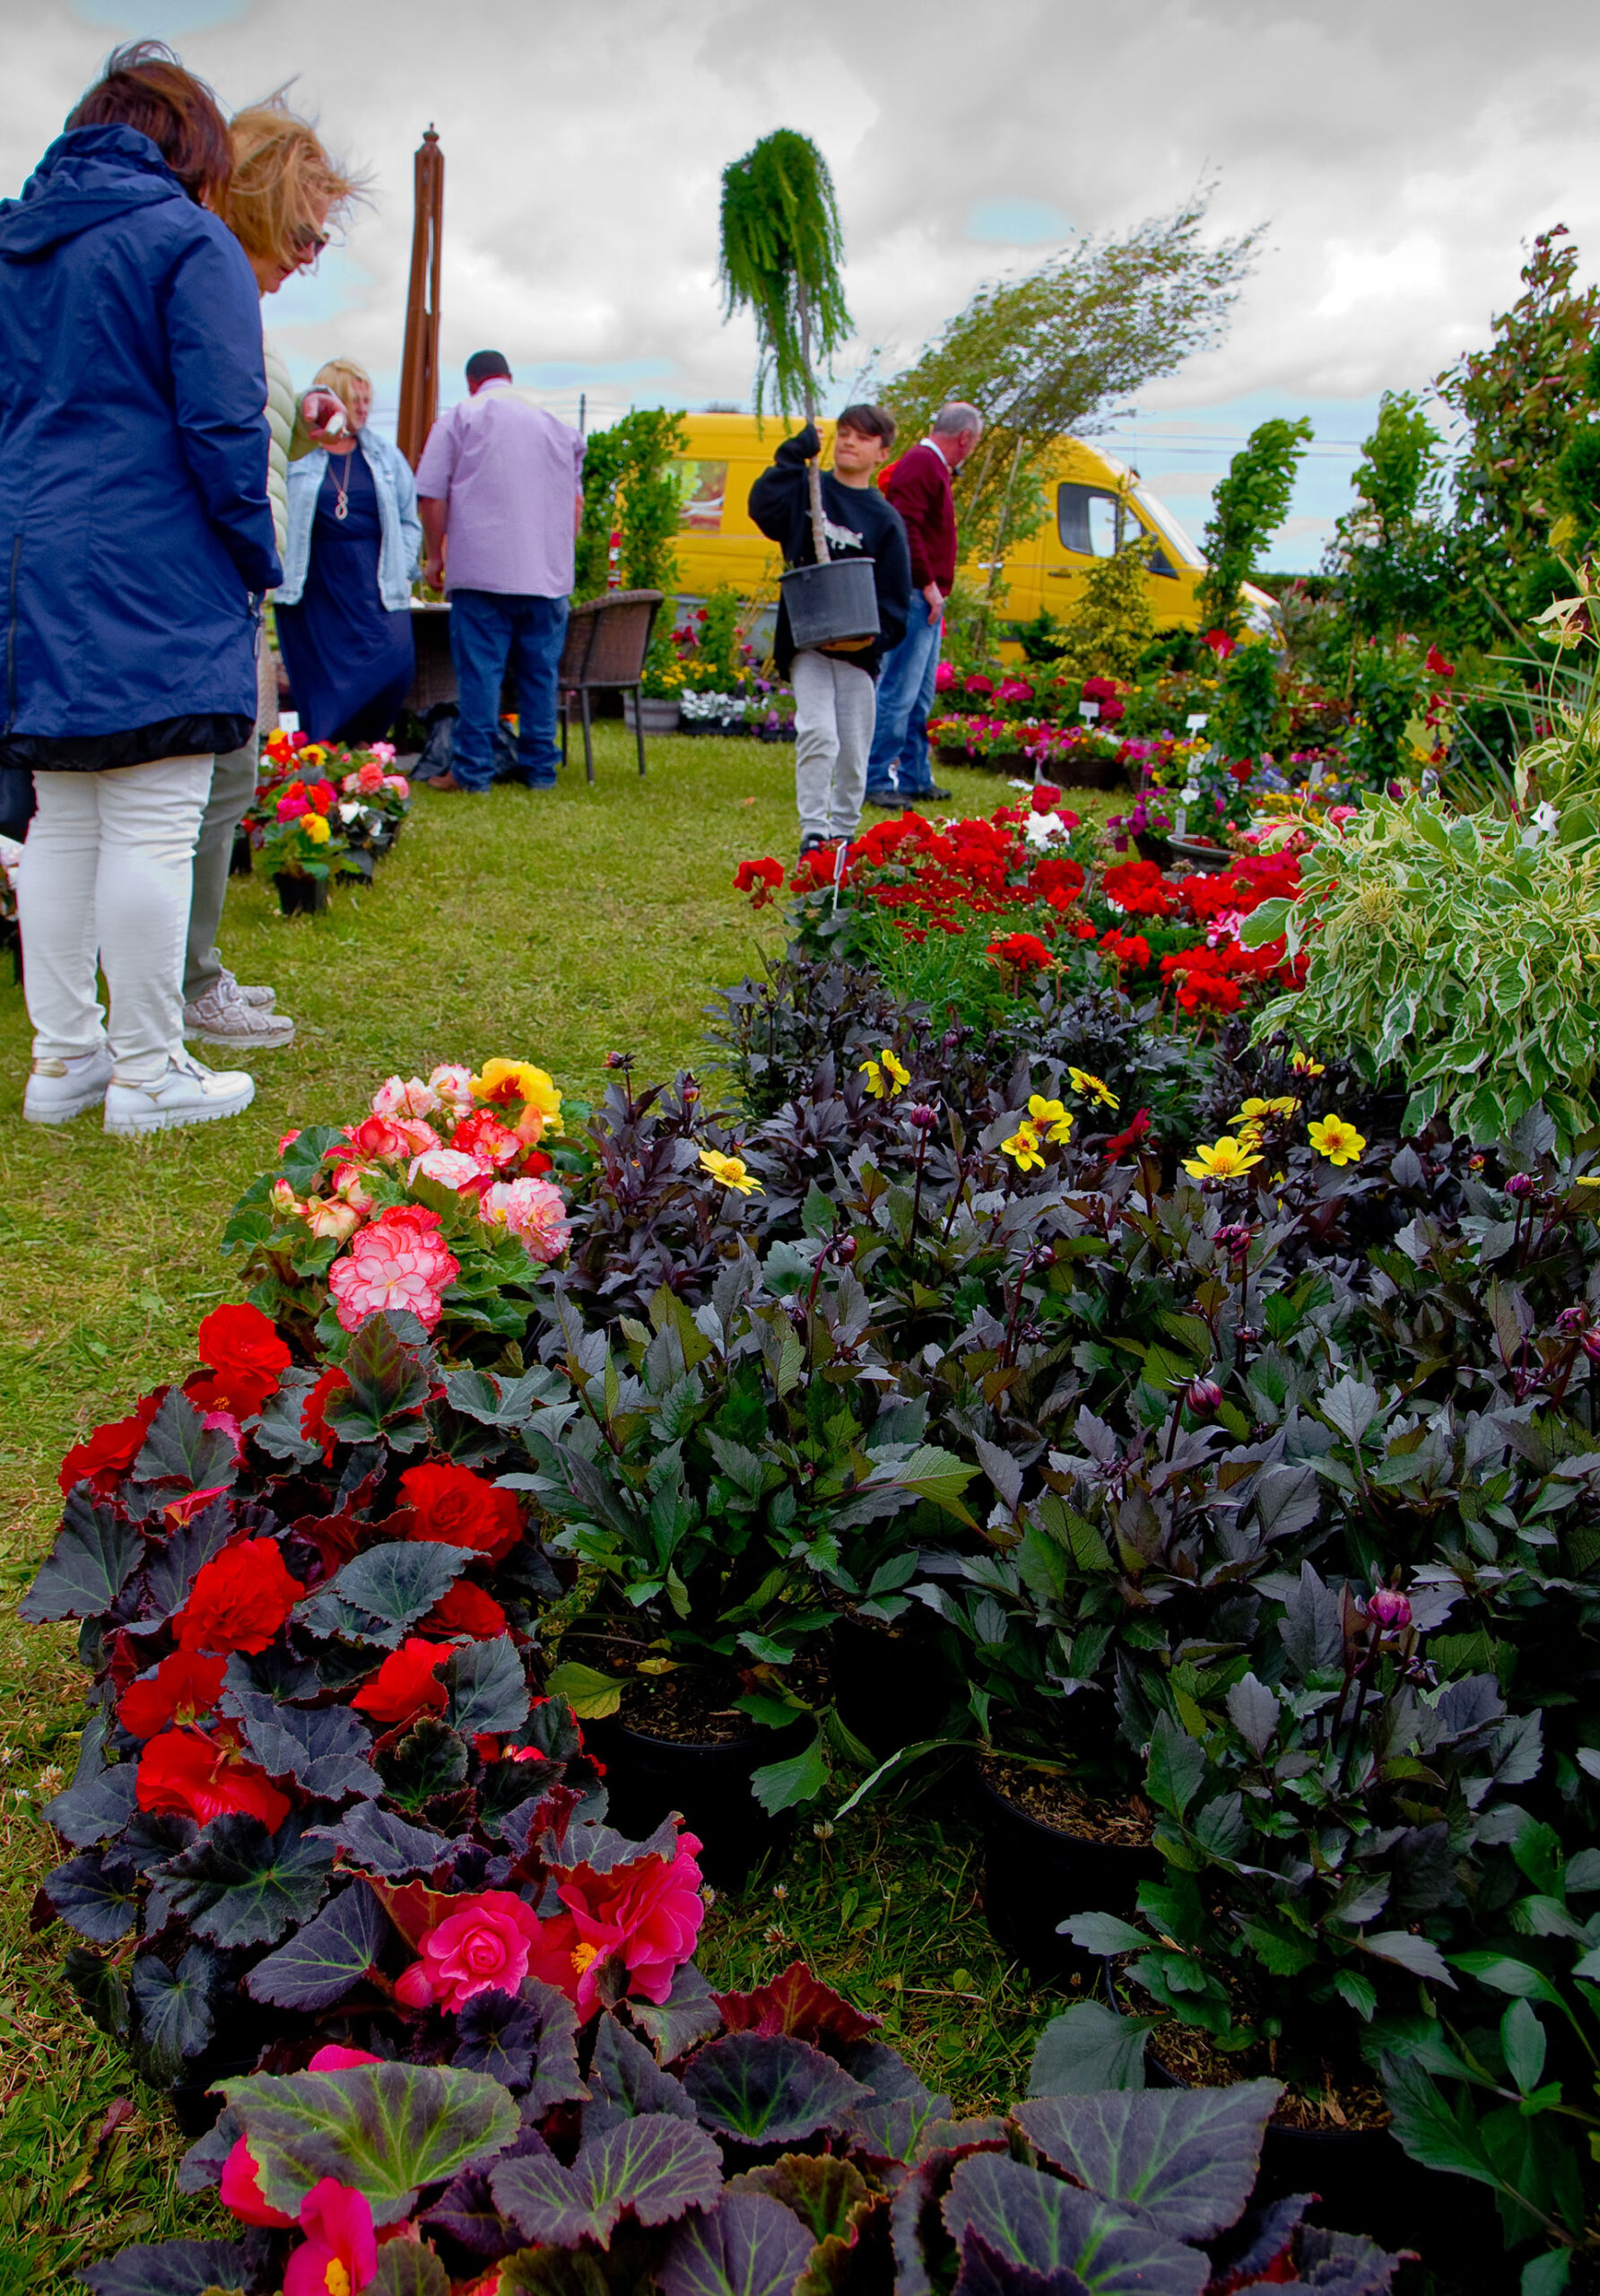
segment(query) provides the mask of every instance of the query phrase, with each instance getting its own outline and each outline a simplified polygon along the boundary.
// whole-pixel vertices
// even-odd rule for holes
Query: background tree
[[[1294,480],[1313,426],[1306,416],[1291,422],[1275,416],[1258,425],[1231,461],[1228,476],[1218,485],[1202,544],[1210,569],[1197,593],[1202,616],[1209,625],[1236,636],[1241,622],[1240,591],[1265,546],[1287,517]]]
[[[1441,587],[1447,581],[1447,536],[1442,517],[1446,459],[1443,439],[1412,392],[1384,392],[1375,430],[1363,444],[1363,458],[1352,477],[1358,505],[1337,521],[1331,565],[1339,576],[1342,598],[1353,636],[1387,641],[1403,631],[1426,626],[1436,617]]]
[[[1579,424],[1587,425],[1597,407],[1588,354],[1600,326],[1600,287],[1574,288],[1579,251],[1564,225],[1538,235],[1520,274],[1525,291],[1509,310],[1493,319],[1490,346],[1465,355],[1437,379],[1437,389],[1462,427],[1454,474],[1456,505],[1450,539],[1452,577],[1451,628],[1457,641],[1492,647],[1523,639],[1522,619],[1538,588],[1529,588],[1529,568],[1552,555],[1552,530],[1564,509],[1552,489],[1553,475]]]
[[[655,588],[670,596],[677,585],[676,543],[680,529],[682,496],[674,463],[688,452],[688,439],[678,415],[660,410],[637,410],[588,438],[583,474],[584,509],[578,542],[574,596],[580,600],[603,595],[608,586],[610,538],[613,531],[620,533],[619,573],[623,588]]]
[[[839,276],[842,235],[830,173],[817,146],[796,131],[782,129],[770,134],[723,171],[720,219],[721,274],[726,315],[749,308],[756,323],[759,358],[754,400],[758,415],[769,387],[786,417],[801,406],[810,422],[817,417],[817,364],[826,365],[849,337],[852,329]],[[808,466],[813,544],[818,562],[828,563],[818,463],[814,457]]]
[[[953,398],[975,404],[985,419],[984,444],[957,475],[958,501],[965,545],[987,561],[998,561],[1004,546],[1034,531],[1048,513],[1046,468],[1058,437],[1101,428],[1121,398],[1222,340],[1230,310],[1256,257],[1258,231],[1210,245],[1202,238],[1212,189],[1204,185],[1173,214],[1146,221],[1124,238],[1084,239],[1021,278],[985,284],[909,368],[873,387],[892,408],[907,438],[922,436],[937,408]]]

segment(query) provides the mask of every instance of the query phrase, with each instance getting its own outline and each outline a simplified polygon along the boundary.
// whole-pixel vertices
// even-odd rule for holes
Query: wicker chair
[[[652,590],[613,592],[571,606],[557,682],[561,705],[561,759],[565,765],[573,696],[578,700],[583,728],[587,778],[591,786],[595,782],[589,696],[595,690],[632,691],[639,775],[646,774],[646,760],[639,700],[644,662],[664,594]]]

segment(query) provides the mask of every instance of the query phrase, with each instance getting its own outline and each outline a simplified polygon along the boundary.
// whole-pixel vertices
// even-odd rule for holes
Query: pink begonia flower
[[[342,1328],[353,1333],[368,1316],[389,1309],[414,1312],[427,1330],[433,1330],[442,1313],[442,1292],[459,1273],[459,1265],[439,1235],[439,1215],[423,1206],[406,1205],[389,1210],[356,1233],[346,1254],[334,1262],[327,1275]]]
[[[550,1265],[566,1250],[571,1239],[565,1202],[558,1188],[538,1178],[526,1177],[509,1182],[495,1182],[485,1191],[479,1208],[481,1220],[490,1227],[504,1227],[522,1242],[531,1257]]]
[[[309,2060],[308,2070],[314,2072],[332,2071],[382,2063],[383,2059],[372,2054],[331,2043],[319,2048]]]
[[[384,1160],[412,1157],[444,1144],[431,1126],[418,1118],[370,1115],[357,1126],[346,1127],[344,1136],[357,1155]]]
[[[416,1077],[405,1080],[391,1074],[372,1096],[370,1112],[383,1118],[427,1118],[438,1110],[440,1104],[439,1095],[430,1084]]]
[[[531,1908],[511,1892],[492,1889],[462,1900],[457,1909],[424,1935],[421,1942],[421,1959],[396,1981],[396,1994],[410,2006],[426,2005],[423,1998],[457,2013],[477,1993],[492,1988],[515,1995],[528,1971],[531,1951],[539,1944],[542,1925]]]
[[[396,754],[396,745],[387,742],[376,742],[368,745],[368,755],[382,767],[392,763]]]
[[[300,2206],[299,2222],[308,2237],[286,2261],[283,2283],[283,2296],[354,2296],[374,2278],[377,2270],[378,2247],[370,2203],[361,2192],[326,2176],[309,2191]]]
[[[361,1215],[350,1203],[336,1198],[330,1201],[312,1198],[302,1208],[302,1215],[312,1235],[319,1239],[334,1238],[342,1242],[351,1236],[360,1223]]]
[[[285,796],[278,800],[275,817],[282,822],[300,817],[311,810],[309,800],[302,796]]]
[[[288,1131],[280,1137],[277,1144],[277,1152],[281,1155],[286,1152],[288,1147],[300,1136],[300,1129],[297,1127]]]
[[[376,761],[369,761],[361,765],[356,775],[357,788],[363,794],[373,794],[384,786],[384,777],[381,764]]]
[[[247,2138],[239,2138],[223,2163],[218,2192],[223,2205],[247,2224],[277,2229],[291,2226],[296,2220],[269,2205],[260,2189],[258,2165],[249,2151]]]
[[[359,1213],[364,1216],[373,1212],[375,1201],[367,1185],[368,1175],[361,1167],[352,1162],[335,1166],[333,1186],[335,1195],[348,1204]]]
[[[438,1148],[415,1158],[408,1170],[408,1181],[413,1184],[419,1173],[460,1193],[491,1176],[493,1168],[490,1160],[452,1148]]]
[[[674,1971],[691,1957],[704,1912],[697,1838],[685,1832],[679,1837],[671,1858],[648,1854],[600,1874],[581,1864],[557,1888],[566,1912],[542,1923],[531,1973],[562,1990],[585,2018],[599,2005],[598,1984],[606,1961],[620,1958],[630,1975],[631,1990],[658,2004],[668,1999]]]
[[[271,1192],[271,1199],[274,1211],[284,1217],[303,1215],[304,1207],[288,1179],[281,1177],[274,1180]]]
[[[935,674],[935,691],[942,693],[948,691],[957,681],[957,673],[948,661],[942,660],[938,665]]]
[[[403,775],[389,775],[385,777],[385,786],[393,790],[404,800],[409,798],[410,791],[409,780]]]
[[[439,1096],[441,1105],[451,1106],[459,1117],[470,1113],[476,1104],[471,1087],[472,1070],[466,1065],[442,1064],[432,1069],[427,1081],[430,1086]]]
[[[485,1109],[460,1121],[452,1136],[452,1147],[483,1160],[483,1169],[508,1163],[519,1156],[525,1144],[514,1131],[503,1125],[491,1110]]]

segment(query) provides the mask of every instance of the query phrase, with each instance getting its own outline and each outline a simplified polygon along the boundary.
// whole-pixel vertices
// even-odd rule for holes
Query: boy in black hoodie
[[[895,430],[893,419],[875,405],[854,404],[837,419],[833,468],[821,478],[827,543],[833,558],[864,555],[873,561],[880,624],[878,635],[795,652],[785,604],[780,603],[774,649],[778,670],[792,679],[796,700],[797,801],[802,834],[800,856],[830,840],[854,839],[858,828],[874,721],[874,687],[882,658],[904,635],[911,581],[909,549],[900,515],[874,486],[874,474],[891,450]],[[761,531],[781,546],[787,567],[815,562],[805,464],[819,453],[818,431],[809,424],[778,448],[773,465],[755,482],[749,498],[750,515]]]

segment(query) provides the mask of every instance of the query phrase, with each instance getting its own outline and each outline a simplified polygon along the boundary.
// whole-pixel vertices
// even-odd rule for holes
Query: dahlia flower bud
[[[1397,1589],[1378,1587],[1369,1597],[1366,1605],[1367,1615],[1384,1631],[1397,1631],[1409,1627],[1412,1622],[1412,1610],[1408,1598]]]
[[[1570,1337],[1584,1331],[1589,1323],[1589,1313],[1586,1306],[1577,1305],[1563,1309],[1557,1318],[1556,1331],[1562,1335]]]
[[[1505,1193],[1516,1200],[1525,1199],[1535,1194],[1537,1183],[1534,1176],[1525,1173],[1518,1173],[1509,1176],[1505,1183]]]
[[[1223,1390],[1215,1381],[1203,1378],[1196,1378],[1189,1382],[1184,1391],[1184,1399],[1191,1411],[1198,1414],[1211,1414],[1220,1409],[1223,1400]]]
[[[1600,1362],[1600,1332],[1590,1330],[1583,1334],[1581,1343],[1583,1350],[1591,1361]]]

